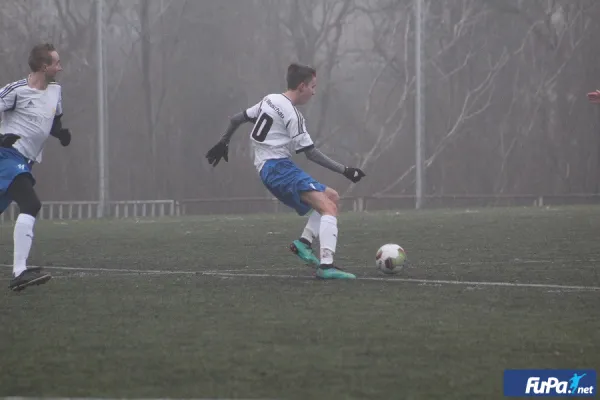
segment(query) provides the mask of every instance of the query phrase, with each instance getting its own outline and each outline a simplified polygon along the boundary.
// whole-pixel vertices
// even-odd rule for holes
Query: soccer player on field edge
[[[222,158],[228,161],[228,151],[230,139],[239,126],[247,122],[253,122],[254,126],[250,134],[252,147],[254,151],[254,164],[265,186],[282,203],[292,208],[300,215],[305,215],[312,211],[307,224],[300,238],[291,244],[290,249],[303,260],[317,266],[315,277],[323,279],[355,279],[354,275],[344,271],[333,263],[333,258],[336,250],[338,230],[337,219],[339,195],[336,191],[320,183],[298,167],[291,160],[292,152],[305,154],[308,159],[330,170],[342,174],[354,183],[358,182],[366,175],[358,168],[347,167],[331,159],[315,148],[312,140],[306,129],[305,120],[296,107],[307,103],[315,93],[316,85],[316,70],[308,66],[292,63],[287,69],[287,89],[284,93],[268,94],[257,104],[231,117],[229,125],[219,142],[207,152],[206,157],[214,168]],[[316,237],[320,237],[320,260],[313,254],[312,243]]]
[[[600,90],[596,90],[588,93],[587,96],[589,101],[593,103],[600,103]]]
[[[2,114],[0,142],[0,214],[8,208],[12,201],[16,202],[20,211],[14,227],[13,279],[9,283],[9,290],[20,291],[31,285],[39,285],[47,282],[52,276],[36,266],[27,268],[26,263],[33,242],[33,229],[41,203],[34,189],[35,181],[31,172],[34,163],[41,162],[43,149],[50,134],[59,139],[62,146],[69,146],[71,139],[70,131],[61,126],[62,111],[61,87],[55,80],[57,75],[62,69],[58,52],[52,44],[44,43],[32,48],[28,61],[31,71],[27,78],[11,83],[0,89],[0,110]]]

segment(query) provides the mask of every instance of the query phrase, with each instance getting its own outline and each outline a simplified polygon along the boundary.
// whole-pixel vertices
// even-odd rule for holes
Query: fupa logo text
[[[593,370],[506,370],[504,374],[504,395],[521,397],[526,396],[534,397],[541,396],[563,396],[592,397],[596,395],[596,372]]]

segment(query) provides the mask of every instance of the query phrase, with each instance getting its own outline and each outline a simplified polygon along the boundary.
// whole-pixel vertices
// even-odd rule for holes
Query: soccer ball
[[[377,251],[375,259],[377,269],[386,274],[393,274],[399,272],[404,266],[406,259],[406,254],[403,248],[396,244],[385,244]]]

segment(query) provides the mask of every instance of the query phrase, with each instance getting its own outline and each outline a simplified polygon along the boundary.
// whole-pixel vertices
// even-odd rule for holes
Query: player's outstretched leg
[[[45,272],[40,268],[26,268],[26,262],[32,245],[33,237],[33,229],[36,217],[41,207],[41,203],[33,188],[33,183],[29,174],[21,174],[15,178],[8,189],[8,195],[19,205],[20,213],[14,226],[14,251],[13,278],[9,285],[9,289],[16,291],[22,290],[29,286],[38,285],[45,283],[51,279],[51,275]]]
[[[339,267],[334,264],[333,259],[336,249],[338,232],[337,221],[337,200],[339,197],[334,190],[327,188],[325,192],[312,191],[302,193],[302,200],[309,205],[321,215],[319,232],[320,244],[320,264],[316,272],[317,278],[326,279],[356,279],[355,275],[344,271]]]
[[[317,211],[313,211],[310,216],[302,234],[300,238],[296,240],[294,240],[290,246],[290,250],[304,261],[319,267],[320,261],[315,255],[312,248],[312,243],[319,234],[321,216]]]

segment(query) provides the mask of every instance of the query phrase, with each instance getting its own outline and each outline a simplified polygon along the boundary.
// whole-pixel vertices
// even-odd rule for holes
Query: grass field
[[[30,263],[47,266],[55,278],[45,285],[14,294],[7,289],[11,268],[2,266],[0,298],[0,396],[158,398],[415,399],[493,399],[502,397],[502,375],[505,368],[600,368],[600,207],[574,207],[554,209],[439,210],[435,211],[341,215],[337,260],[360,278],[355,281],[316,281],[310,270],[286,250],[289,242],[301,232],[305,220],[290,214],[148,220],[39,222]],[[373,266],[376,248],[390,241],[404,246],[414,266],[393,277],[379,275]],[[0,231],[0,264],[11,264],[13,226],[3,225]]]

